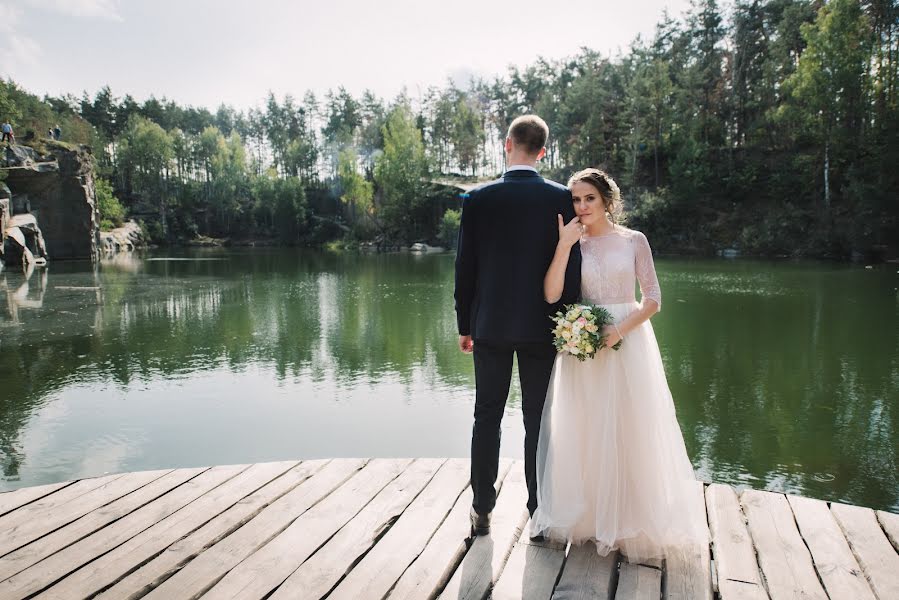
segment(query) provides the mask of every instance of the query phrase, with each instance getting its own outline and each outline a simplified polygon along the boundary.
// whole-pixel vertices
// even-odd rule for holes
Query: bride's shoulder
[[[629,239],[634,240],[646,239],[646,236],[641,232],[637,230],[628,228],[621,225],[615,225],[616,230],[620,235]]]

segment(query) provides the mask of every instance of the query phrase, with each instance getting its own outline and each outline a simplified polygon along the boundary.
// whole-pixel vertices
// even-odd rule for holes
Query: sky
[[[689,7],[689,0],[560,0],[556,2],[468,0],[436,2],[432,0],[315,0],[256,0],[252,2],[221,0],[0,0],[0,75],[39,95],[92,94],[108,83],[117,97],[130,92],[139,102],[153,95],[212,109],[224,102],[242,110],[261,103],[269,91],[301,97],[308,89],[318,94],[342,86],[356,95],[368,88],[387,100],[405,89],[413,98],[431,85],[442,85],[450,78],[464,85],[470,77],[503,75],[510,65],[525,66],[539,57],[565,58],[585,46],[612,56],[626,49],[638,34],[650,38],[666,7],[671,15],[679,18]]]

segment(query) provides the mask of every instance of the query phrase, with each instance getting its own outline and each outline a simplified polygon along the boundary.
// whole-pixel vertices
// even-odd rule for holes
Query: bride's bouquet
[[[580,361],[594,357],[598,349],[602,348],[605,342],[605,337],[602,332],[603,327],[614,322],[612,315],[604,308],[598,306],[578,304],[564,305],[564,311],[559,311],[552,319],[556,325],[553,331],[554,335],[554,345],[558,352],[565,352],[577,357]],[[611,347],[617,351],[621,345],[620,341]]]

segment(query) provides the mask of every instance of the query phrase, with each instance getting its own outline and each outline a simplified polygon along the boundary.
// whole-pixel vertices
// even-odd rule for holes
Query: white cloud
[[[118,5],[118,0],[30,0],[31,5],[70,16],[89,18],[98,18],[118,21],[122,20]]]

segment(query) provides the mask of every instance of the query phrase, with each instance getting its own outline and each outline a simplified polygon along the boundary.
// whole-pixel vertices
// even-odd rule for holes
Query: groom
[[[527,508],[532,515],[537,506],[536,451],[543,407],[555,356],[550,317],[561,304],[575,302],[580,294],[580,252],[575,244],[566,272],[564,291],[559,304],[548,304],[543,297],[543,279],[558,243],[558,214],[563,216],[566,223],[575,217],[570,191],[565,187],[540,177],[535,165],[545,154],[549,127],[537,115],[524,115],[512,121],[505,144],[507,169],[502,178],[473,190],[463,204],[456,263],[455,294],[460,350],[474,355],[476,394],[471,452],[472,534],[481,535],[489,533],[491,514],[497,499],[494,484],[498,475],[500,427],[511,382],[513,355],[517,355],[525,430],[524,457],[528,495]]]

